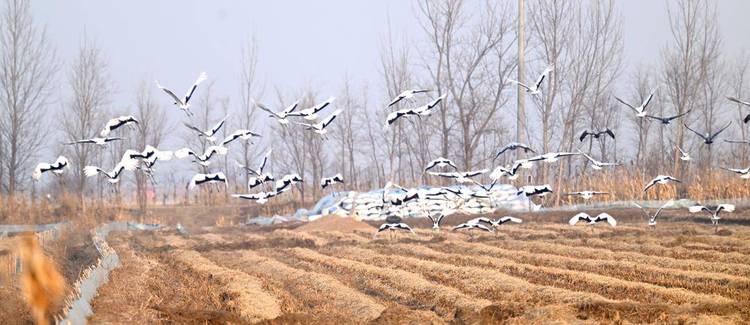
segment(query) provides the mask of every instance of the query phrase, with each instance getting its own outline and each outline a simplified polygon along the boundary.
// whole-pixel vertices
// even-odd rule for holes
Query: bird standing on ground
[[[190,106],[189,102],[198,86],[201,83],[207,79],[207,76],[205,72],[202,72],[189,90],[186,94],[184,98],[179,98],[175,93],[168,89],[160,85],[158,81],[156,81],[157,87],[169,95],[174,101],[174,105],[177,105],[179,109],[183,110],[188,116],[192,116],[194,114],[189,110]]]
[[[32,174],[32,179],[35,181],[39,181],[43,173],[50,171],[58,175],[62,174],[65,168],[69,168],[69,164],[67,158],[63,156],[59,156],[53,163],[39,163],[34,170]]]

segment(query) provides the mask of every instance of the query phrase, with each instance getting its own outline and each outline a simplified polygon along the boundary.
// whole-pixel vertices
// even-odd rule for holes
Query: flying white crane
[[[507,144],[502,148],[498,151],[493,159],[493,161],[495,160],[501,155],[507,151],[514,151],[520,149],[521,149],[526,153],[530,152],[535,153],[535,152],[529,145],[522,143],[514,142],[512,142]]]
[[[189,110],[190,106],[189,102],[198,86],[201,83],[207,79],[207,74],[204,72],[202,72],[183,98],[178,97],[175,93],[159,84],[158,79],[156,82],[157,87],[159,88],[171,97],[174,101],[174,105],[178,106],[178,108],[184,111],[188,116],[192,116],[194,114]]]
[[[338,173],[331,177],[325,177],[321,179],[321,188],[323,189],[336,183],[343,183],[344,181],[342,174]]]
[[[85,176],[90,177],[101,174],[107,178],[108,182],[114,184],[119,182],[121,174],[125,171],[131,171],[135,170],[138,164],[138,160],[131,158],[126,154],[114,167],[111,171],[106,171],[99,167],[95,166],[85,166],[83,170]]]
[[[388,107],[391,107],[396,104],[405,99],[409,100],[413,98],[415,94],[422,93],[426,93],[430,91],[431,90],[425,89],[411,89],[402,92],[388,104]]]
[[[553,71],[553,67],[547,67],[539,76],[533,86],[529,86],[519,81],[512,79],[507,79],[508,83],[509,82],[515,83],[527,90],[525,91],[531,95],[536,95],[540,94],[541,90],[541,86],[543,82],[549,73]]]
[[[593,217],[588,214],[584,212],[581,212],[572,217],[569,221],[569,224],[572,226],[576,224],[580,221],[587,222],[590,226],[600,222],[606,221],[610,226],[615,227],[617,223],[616,219],[610,215],[606,213],[601,213],[595,217]]]
[[[284,175],[281,179],[276,181],[275,186],[275,192],[280,193],[286,191],[291,188],[290,186],[300,182],[304,182],[302,178],[301,178],[299,174],[294,173],[290,174]]]
[[[101,147],[105,147],[108,142],[123,140],[123,138],[117,137],[107,137],[103,138],[99,137],[95,137],[93,138],[77,140],[72,142],[67,143],[67,145],[84,144],[95,144]]]
[[[224,125],[228,116],[225,116],[210,129],[206,131],[203,131],[198,128],[197,127],[187,123],[182,123],[187,127],[192,130],[197,132],[199,137],[205,136],[207,141],[211,142],[215,142],[217,140],[216,135],[217,133]]]
[[[427,104],[418,107],[413,110],[419,116],[426,116],[430,115],[432,111],[441,101],[445,99],[446,95],[444,94],[434,99]]]
[[[457,167],[452,161],[448,159],[443,157],[438,158],[431,161],[425,166],[424,171],[426,172],[433,168],[438,167],[444,167],[449,166],[453,168],[454,170],[458,168]]]
[[[188,184],[188,189],[193,190],[197,186],[199,186],[203,184],[224,183],[225,186],[228,186],[227,182],[227,178],[223,172],[218,172],[216,173],[198,173],[193,176]]]
[[[269,117],[275,118],[280,124],[285,125],[289,123],[288,116],[290,116],[289,114],[295,111],[299,104],[299,101],[296,101],[280,112],[275,112],[260,103],[255,103],[259,108],[270,114]]]
[[[99,133],[100,137],[105,138],[109,135],[109,133],[120,127],[125,125],[138,124],[139,122],[132,116],[121,116],[111,119],[106,123],[104,128]]]
[[[53,163],[38,163],[32,174],[32,179],[35,181],[39,181],[43,173],[50,171],[58,175],[62,174],[65,168],[70,168],[69,163],[67,158],[63,156],[59,156]]]
[[[585,153],[579,149],[578,152],[581,154],[588,160],[592,163],[591,167],[595,170],[602,170],[604,166],[605,167],[614,166],[619,166],[619,163],[606,162],[602,162],[595,159],[589,155]]]
[[[537,196],[544,196],[549,193],[553,192],[551,187],[548,183],[543,185],[536,185],[538,186],[531,185],[523,186],[518,189],[517,194],[518,195],[524,194],[528,197]]]
[[[202,155],[197,154],[192,150],[188,148],[183,148],[178,150],[174,152],[174,156],[178,159],[182,159],[190,155],[196,159],[193,161],[203,166],[207,166],[211,164],[210,159],[216,154],[226,155],[228,151],[227,147],[217,146],[209,146]]]
[[[650,188],[657,184],[663,185],[668,183],[670,182],[674,182],[681,183],[681,181],[671,176],[667,175],[658,175],[648,183],[646,185],[644,188],[643,192],[645,192]]]
[[[551,153],[546,153],[541,155],[526,159],[526,160],[531,162],[538,161],[543,161],[549,163],[557,162],[559,159],[563,157],[579,155],[581,153],[561,152],[549,152]]]
[[[672,205],[674,201],[669,201],[663,205],[656,211],[654,215],[650,215],[642,206],[634,202],[633,201],[633,205],[634,205],[640,209],[641,209],[648,219],[648,225],[652,227],[656,226],[656,221],[661,211],[665,208]]]
[[[647,114],[646,109],[649,104],[653,98],[654,94],[658,88],[658,87],[653,89],[649,96],[642,102],[640,106],[636,107],[628,103],[616,96],[615,97],[616,100],[632,109],[636,114],[636,117],[641,118],[643,118],[647,116]]]
[[[302,117],[307,120],[312,120],[317,119],[317,113],[319,112],[331,104],[335,99],[335,97],[331,97],[327,99],[327,100],[312,107],[295,112],[291,111],[285,114],[288,116],[297,116]]]
[[[326,127],[330,125],[332,122],[342,111],[341,109],[335,111],[330,115],[324,119],[319,122],[314,124],[304,123],[296,123],[305,126],[307,130],[312,130],[316,133],[323,135],[327,133]]]
[[[238,139],[244,140],[245,141],[250,139],[253,137],[261,137],[260,134],[255,133],[249,130],[241,129],[235,131],[226,137],[224,139],[221,143],[221,146],[225,146],[230,143]]]
[[[590,199],[597,195],[608,195],[609,193],[610,192],[597,191],[593,191],[587,190],[585,191],[579,191],[567,193],[564,195],[573,196],[578,196],[585,200],[589,200]]]
[[[702,205],[698,205],[692,206],[688,208],[690,213],[696,213],[701,211],[705,211],[710,215],[712,224],[717,225],[720,219],[720,214],[722,211],[731,212],[735,211],[735,206],[732,204],[720,204],[714,207],[710,207]]]
[[[431,175],[447,178],[451,178],[455,180],[460,183],[468,183],[473,181],[470,178],[486,173],[489,170],[485,169],[480,170],[461,172],[456,171],[454,172],[427,172]]]
[[[719,167],[722,169],[739,174],[741,179],[750,179],[750,167],[746,168],[739,169],[733,168]]]
[[[267,202],[269,198],[271,198],[277,195],[277,193],[272,191],[271,192],[267,192],[262,192],[250,194],[232,194],[232,197],[247,200],[252,200],[259,204],[263,204]]]

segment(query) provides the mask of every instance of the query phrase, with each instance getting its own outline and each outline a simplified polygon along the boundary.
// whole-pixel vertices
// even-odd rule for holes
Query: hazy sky
[[[357,82],[366,82],[380,91],[378,60],[380,43],[389,30],[386,21],[390,19],[394,33],[420,43],[424,34],[414,13],[414,3],[403,0],[352,1],[348,0],[301,1],[153,1],[149,0],[109,1],[36,1],[33,6],[37,22],[45,25],[65,64],[73,60],[84,34],[95,40],[107,56],[118,93],[115,97],[119,106],[131,103],[133,90],[139,80],[159,79],[163,84],[182,90],[202,71],[207,71],[218,91],[226,95],[236,95],[241,45],[254,34],[258,41],[260,73],[269,86],[298,90],[310,84],[321,90],[321,96],[335,95],[345,73]],[[656,62],[661,48],[667,44],[669,36],[665,2],[650,0],[629,0],[616,2],[623,14],[625,50],[628,63]],[[750,0],[723,0],[719,3],[720,27],[727,49],[734,52],[750,47],[749,27],[744,14],[750,12]]]

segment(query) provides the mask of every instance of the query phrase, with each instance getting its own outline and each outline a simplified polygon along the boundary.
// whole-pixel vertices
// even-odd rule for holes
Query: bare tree
[[[12,196],[16,191],[21,190],[30,162],[44,143],[45,130],[43,117],[49,101],[55,75],[58,68],[54,51],[48,43],[45,30],[37,28],[32,18],[30,0],[7,0],[0,25],[0,166],[0,182],[5,190]]]
[[[721,43],[717,27],[715,4],[702,0],[691,1],[687,0],[681,0],[675,3],[667,3],[672,41],[662,52],[662,59],[661,78],[665,88],[664,94],[676,109],[678,114],[691,110],[699,111],[703,92],[701,88],[706,80],[708,70],[705,66],[715,59]],[[680,153],[675,152],[673,175],[678,178],[684,178],[685,169],[678,158]],[[685,128],[679,125],[675,130],[674,140],[679,147],[685,147]],[[695,122],[686,117],[685,121],[689,123]]]
[[[240,108],[239,127],[242,129],[247,129],[251,130],[255,128],[255,120],[257,119],[255,100],[261,96],[264,88],[257,78],[258,49],[256,40],[253,38],[242,48],[241,55],[240,88]],[[254,159],[258,157],[258,153],[265,149],[253,150],[258,144],[254,144],[250,142],[243,142],[241,145],[240,161],[246,166],[250,166]],[[250,176],[245,172],[244,184],[248,183]]]
[[[729,65],[728,78],[728,86],[732,93],[727,95],[739,98],[745,98],[750,96],[750,84],[748,81],[750,70],[750,63],[748,63],[750,58],[747,53],[743,53],[734,58]],[[742,166],[746,166],[748,162],[748,147],[743,145],[734,155],[732,161],[739,161]],[[735,106],[737,113],[735,123],[742,125],[744,117],[748,115],[742,104],[736,104]],[[745,127],[740,127],[740,140],[748,140],[748,135]]]
[[[425,21],[423,25],[429,37],[430,52],[435,53],[432,57],[425,58],[425,66],[436,88],[449,96],[442,103],[439,111],[442,148],[440,153],[447,155],[450,142],[457,142],[459,146],[458,150],[461,156],[463,168],[472,169],[476,161],[475,156],[480,153],[483,158],[490,154],[477,152],[482,138],[496,121],[496,116],[509,98],[502,93],[506,86],[506,80],[515,68],[516,60],[512,47],[514,43],[514,35],[512,31],[515,21],[506,2],[483,2],[475,12],[468,12],[462,0],[446,0],[442,1],[421,1],[418,6]],[[450,136],[454,128],[458,133],[457,141]],[[478,19],[472,20],[468,19],[472,15]]]
[[[166,111],[158,103],[154,97],[151,84],[143,80],[138,87],[135,100],[136,108],[136,118],[139,122],[136,143],[136,150],[143,150],[147,144],[158,148],[164,138],[166,130],[171,129],[167,124]],[[136,187],[136,197],[140,209],[145,210],[147,206],[148,178],[146,174],[138,172],[135,177]],[[155,192],[155,184],[151,184]]]
[[[110,102],[111,84],[108,74],[108,67],[101,50],[86,39],[81,46],[77,56],[72,65],[68,76],[68,80],[71,91],[71,96],[66,103],[61,117],[63,132],[67,141],[73,141],[92,137],[96,135],[103,123],[103,114]],[[86,177],[83,173],[84,166],[91,164],[99,148],[89,145],[76,145],[69,147],[69,153],[72,157],[71,161],[74,178],[73,182],[80,199],[82,203],[87,184]]]

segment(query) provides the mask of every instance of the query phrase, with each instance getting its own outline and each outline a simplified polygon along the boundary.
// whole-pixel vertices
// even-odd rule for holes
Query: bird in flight
[[[53,163],[39,163],[34,170],[32,174],[32,179],[35,181],[39,181],[43,173],[50,171],[58,175],[62,174],[65,168],[69,168],[69,163],[67,158],[63,156],[59,156]]]
[[[218,139],[215,137],[217,133],[224,125],[228,116],[225,116],[210,129],[206,131],[201,130],[195,126],[187,123],[182,123],[187,127],[192,130],[198,133],[198,136],[201,137],[205,136],[207,141],[214,142]]]
[[[119,137],[95,137],[93,138],[85,139],[73,141],[74,142],[67,143],[67,145],[84,144],[95,144],[101,147],[105,147],[108,142],[123,140],[123,138]]]
[[[618,224],[614,217],[606,213],[601,213],[595,217],[593,217],[588,214],[584,212],[581,212],[572,217],[569,221],[569,224],[572,226],[576,224],[580,221],[586,222],[590,225],[593,225],[597,223],[606,221],[610,226],[614,227]]]
[[[286,108],[280,112],[275,112],[260,103],[256,103],[256,106],[268,113],[269,113],[269,117],[277,118],[276,119],[279,123],[283,125],[290,123],[287,118],[299,105],[299,101],[296,101],[290,105]]]
[[[248,140],[252,138],[253,137],[260,137],[260,134],[255,133],[249,130],[241,129],[235,131],[226,137],[224,139],[221,143],[221,146],[225,146],[230,143],[238,139],[244,140]]]
[[[652,119],[660,121],[663,125],[667,125],[671,124],[671,121],[679,118],[686,115],[686,114],[690,113],[692,109],[677,115],[666,117],[661,117],[650,115],[646,115],[646,117]]]
[[[654,94],[658,88],[658,87],[653,89],[649,96],[642,102],[640,106],[636,107],[628,103],[616,96],[615,97],[616,100],[632,109],[636,114],[636,117],[641,118],[643,118],[647,116],[647,112],[646,111],[647,107],[653,98]]]
[[[204,184],[223,183],[228,186],[227,182],[227,178],[223,172],[216,173],[210,173],[206,174],[202,173],[198,173],[193,176],[188,184],[188,189],[192,190],[197,186]]]
[[[604,129],[606,130],[584,130],[582,134],[581,134],[579,138],[580,142],[582,142],[587,138],[585,137],[591,136],[595,139],[599,139],[602,135],[608,135],[613,139],[615,139],[615,135],[613,131],[608,128]]]
[[[388,107],[391,107],[396,104],[405,99],[409,100],[413,98],[415,94],[422,93],[426,93],[430,91],[431,90],[425,89],[411,89],[402,92],[396,97],[388,104]]]
[[[669,201],[663,205],[656,211],[654,215],[650,215],[642,206],[634,202],[633,201],[633,205],[634,205],[640,209],[641,209],[648,219],[648,225],[653,227],[656,226],[656,220],[662,210],[667,207],[672,205],[674,201]]]
[[[582,155],[593,164],[590,166],[595,170],[600,170],[604,168],[602,167],[613,166],[618,166],[619,164],[620,163],[606,162],[602,162],[595,159],[589,155],[579,149],[578,148],[578,152]]]
[[[161,86],[157,79],[156,84],[158,88],[159,88],[171,97],[174,101],[174,105],[178,106],[178,108],[184,111],[188,116],[192,116],[194,114],[189,110],[190,106],[189,102],[198,86],[201,83],[207,79],[207,74],[204,72],[202,72],[183,98],[178,97],[174,92],[167,88]]]
[[[105,139],[109,134],[109,133],[120,127],[125,125],[138,124],[139,122],[132,116],[121,116],[111,119],[106,123],[104,128],[100,131],[99,136]]]
[[[330,125],[332,122],[342,111],[341,109],[335,111],[330,115],[324,119],[319,122],[314,124],[302,123],[297,122],[297,124],[305,126],[307,130],[312,130],[316,133],[323,135],[327,133],[326,127]]]
[[[728,123],[723,127],[717,131],[713,133],[707,132],[703,134],[691,128],[685,124],[684,125],[686,128],[700,137],[704,140],[704,144],[709,145],[711,145],[714,141],[717,136],[729,127],[732,123],[732,121]]]
[[[455,170],[457,170],[457,166],[450,160],[446,158],[442,157],[433,160],[429,162],[428,163],[424,169],[424,173],[436,167],[444,167],[449,166],[453,168]]]
[[[741,105],[748,106],[750,107],[750,102],[744,100],[738,99],[740,98],[728,96],[727,99],[733,102],[737,103]],[[749,114],[745,116],[743,120],[743,123],[748,124],[746,123],[750,122],[750,114]]]
[[[592,198],[597,195],[607,195],[610,193],[608,192],[599,191],[595,191],[585,190],[587,191],[583,191],[571,192],[567,193],[564,195],[573,196],[580,196],[583,200],[588,200]]]
[[[732,204],[719,204],[718,206],[712,207],[702,205],[698,205],[692,206],[688,208],[689,212],[696,213],[701,211],[705,211],[710,215],[712,224],[717,225],[720,219],[720,214],[722,211],[731,212],[735,211],[735,206]]]
[[[521,149],[526,153],[530,152],[535,153],[535,152],[529,145],[522,143],[514,142],[513,142],[506,144],[504,147],[497,151],[496,155],[493,159],[493,161],[495,160],[501,155],[507,151],[514,151],[520,149]]]
[[[295,111],[291,111],[287,113],[286,112],[286,116],[295,116],[302,117],[307,120],[313,120],[317,118],[317,113],[319,112],[331,104],[335,99],[335,97],[330,97],[325,101],[314,106],[313,107],[294,112]]]
[[[226,155],[228,151],[227,147],[217,146],[209,146],[201,156],[189,148],[183,148],[178,150],[173,153],[177,159],[182,159],[190,155],[196,159],[193,161],[203,166],[207,166],[211,164],[210,159],[216,154]]]
[[[646,185],[644,188],[643,192],[645,192],[652,187],[658,184],[662,185],[666,184],[670,182],[674,182],[681,183],[681,181],[671,176],[667,175],[658,175],[648,183]]]
[[[549,73],[553,71],[553,67],[548,67],[540,74],[533,86],[529,86],[519,81],[512,79],[507,79],[507,81],[517,84],[527,90],[525,91],[531,95],[538,95],[541,91],[541,86],[543,82]]]

